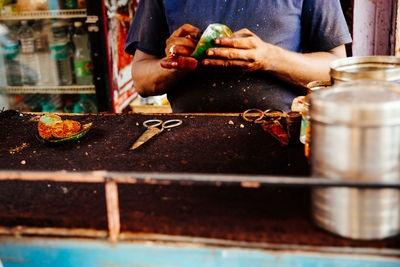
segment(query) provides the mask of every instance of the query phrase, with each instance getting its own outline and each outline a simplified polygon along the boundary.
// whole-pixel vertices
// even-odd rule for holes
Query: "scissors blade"
[[[130,148],[130,150],[133,150],[137,148],[148,141],[150,139],[161,132],[162,130],[156,127],[149,127],[135,142]]]

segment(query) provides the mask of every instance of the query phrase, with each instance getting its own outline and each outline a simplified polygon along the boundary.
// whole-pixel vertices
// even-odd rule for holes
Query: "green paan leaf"
[[[39,141],[46,144],[60,144],[72,141],[74,141],[86,135],[88,131],[89,131],[92,125],[92,123],[88,123],[88,124],[83,125],[80,131],[68,137],[59,139],[44,139],[38,135],[36,136]]]
[[[220,37],[228,37],[232,36],[232,31],[225,25],[217,23],[213,23],[215,24],[210,24],[206,29],[202,35],[196,47],[191,56],[199,60],[203,58],[205,56],[205,52],[208,48],[217,47],[213,42],[214,39]]]

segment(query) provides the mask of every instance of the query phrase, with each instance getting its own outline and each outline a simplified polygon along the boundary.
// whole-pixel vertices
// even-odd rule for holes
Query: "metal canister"
[[[359,56],[357,57],[349,57],[333,61],[330,66],[330,75],[332,84],[335,84],[347,81],[367,79],[393,81],[400,82],[400,58],[393,56]]]
[[[337,84],[330,89],[313,93],[310,97],[311,101],[311,167],[313,176],[335,179],[349,179],[375,181],[398,181],[400,177],[400,109],[400,85],[392,82],[369,80],[362,80]],[[340,187],[312,188],[312,217],[317,225],[331,232],[348,238],[359,239],[380,239],[395,235],[400,232],[400,191],[395,189],[365,189]]]
[[[300,142],[304,144],[304,153],[308,160],[310,160],[310,146],[311,126],[309,112],[310,100],[309,100],[311,93],[324,89],[330,88],[331,86],[331,82],[329,81],[314,81],[307,84],[307,94],[304,98],[304,103],[300,112],[302,115],[302,117],[300,129]]]

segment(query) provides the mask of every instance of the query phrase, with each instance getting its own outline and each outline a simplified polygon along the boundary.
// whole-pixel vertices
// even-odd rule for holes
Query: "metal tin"
[[[299,143],[300,141],[300,130],[301,126],[302,116],[300,112],[288,112],[286,118],[286,122],[287,132],[289,136],[290,140],[288,141],[293,144],[294,143]]]
[[[335,179],[351,179],[377,181],[391,181],[400,179],[400,97],[396,92],[400,89],[400,85],[393,82],[361,80],[334,85],[331,90],[318,91],[311,95],[311,153],[312,175],[316,177],[325,177]],[[400,232],[400,192],[395,189],[370,189],[334,188],[316,188],[312,190],[312,216],[317,225],[327,230],[345,237],[357,239],[379,239],[395,235]]]
[[[335,90],[327,90],[311,94],[312,109],[310,114],[313,121],[317,121],[329,124],[345,124],[355,126],[376,126],[400,124],[400,84],[392,82],[369,80],[346,82],[331,88]]]
[[[313,81],[307,84],[307,93],[309,94],[315,91],[317,91],[321,89],[326,89],[331,87],[332,86],[331,81]]]
[[[331,80],[332,84],[335,84],[347,81],[364,79],[393,81],[400,82],[400,58],[393,56],[360,56],[358,57],[350,57],[336,60],[331,63],[330,68],[330,72]]]
[[[304,103],[302,111],[301,110],[302,117],[300,129],[300,142],[304,144],[305,145],[304,149],[304,153],[308,160],[310,160],[310,147],[309,145],[310,141],[311,129],[311,125],[309,113],[310,100],[309,100],[311,92],[312,93],[321,90],[326,89],[331,87],[331,82],[329,81],[314,81],[307,84],[307,94],[304,99]]]

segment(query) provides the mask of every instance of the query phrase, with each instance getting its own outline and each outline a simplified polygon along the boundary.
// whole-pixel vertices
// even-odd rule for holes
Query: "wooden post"
[[[108,180],[105,184],[106,203],[109,233],[109,237],[111,241],[115,242],[119,239],[118,238],[120,231],[120,222],[119,207],[118,190],[118,186],[116,182],[112,180]]]
[[[397,0],[396,5],[397,3],[396,12],[395,25],[395,37],[394,35],[395,43],[395,53],[394,51],[395,56],[400,56],[400,0]]]
[[[393,53],[394,42],[392,32],[393,34],[393,22],[395,18],[396,11],[395,9],[397,0],[355,0],[354,3],[353,30],[353,55],[356,56],[381,55],[392,55]]]

